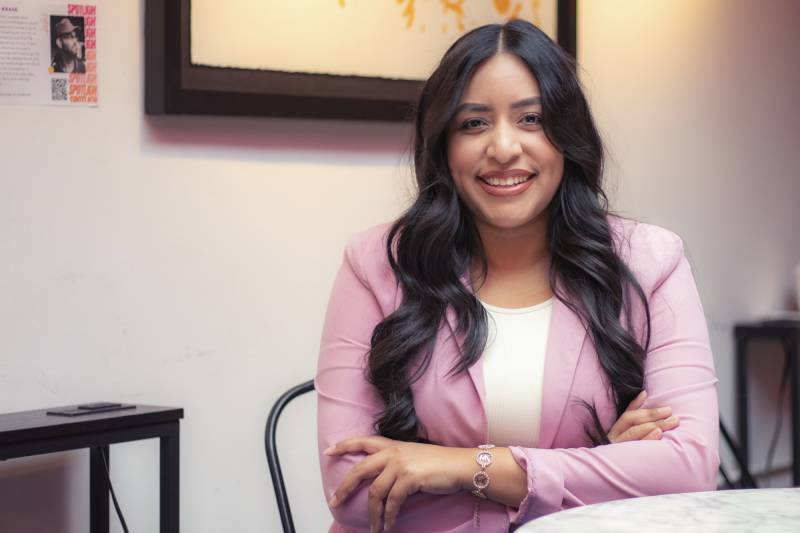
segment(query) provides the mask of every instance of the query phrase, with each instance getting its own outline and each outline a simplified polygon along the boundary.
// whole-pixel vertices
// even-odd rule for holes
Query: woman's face
[[[460,197],[472,212],[479,229],[509,230],[520,229],[546,221],[546,210],[562,179],[564,163],[563,156],[551,143],[545,134],[541,122],[542,109],[538,82],[521,59],[511,54],[500,52],[476,68],[466,87],[455,116],[449,127],[447,148],[448,164]]]

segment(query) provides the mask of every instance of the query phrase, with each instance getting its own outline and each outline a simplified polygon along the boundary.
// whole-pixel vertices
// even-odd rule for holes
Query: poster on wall
[[[61,2],[29,0],[10,2],[0,1],[0,104],[79,106],[98,106],[96,26],[97,28],[97,4],[81,4]]]

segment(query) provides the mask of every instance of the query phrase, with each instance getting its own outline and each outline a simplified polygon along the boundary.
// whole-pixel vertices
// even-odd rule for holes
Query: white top
[[[500,446],[516,445],[535,448],[539,438],[543,373],[547,340],[552,308],[552,298],[544,302],[527,308],[501,308],[482,302],[488,314],[488,339],[483,355],[486,412],[488,421],[488,442]]]

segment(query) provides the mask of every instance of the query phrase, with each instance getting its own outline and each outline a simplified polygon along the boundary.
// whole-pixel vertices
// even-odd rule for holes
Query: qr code
[[[51,99],[54,101],[65,101],[68,99],[67,86],[67,79],[63,78],[56,78],[51,80]]]

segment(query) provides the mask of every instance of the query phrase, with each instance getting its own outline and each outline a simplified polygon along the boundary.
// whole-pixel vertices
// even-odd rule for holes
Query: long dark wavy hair
[[[579,316],[593,341],[619,416],[643,387],[643,360],[650,341],[650,314],[643,290],[617,252],[608,219],[608,201],[602,189],[603,146],[579,82],[574,60],[537,27],[519,19],[480,27],[465,34],[450,47],[423,88],[416,113],[414,163],[418,192],[414,202],[389,230],[386,252],[403,294],[402,304],[374,328],[365,374],[386,405],[375,421],[378,434],[402,441],[426,442],[426,432],[416,415],[411,386],[429,367],[436,337],[449,306],[457,318],[457,332],[463,339],[458,361],[451,373],[464,372],[481,357],[487,338],[487,314],[473,292],[460,280],[475,260],[486,270],[487,261],[471,212],[459,198],[447,162],[447,131],[470,75],[478,65],[500,52],[517,55],[530,69],[541,89],[543,130],[549,139],[565,158],[562,182],[548,207],[548,244],[551,257],[550,282],[554,295]],[[593,402],[577,400],[590,414],[584,431],[594,444],[609,443]],[[646,318],[643,339],[638,342],[630,316],[636,298],[642,303]]]

